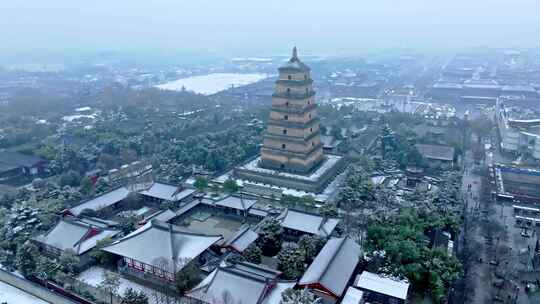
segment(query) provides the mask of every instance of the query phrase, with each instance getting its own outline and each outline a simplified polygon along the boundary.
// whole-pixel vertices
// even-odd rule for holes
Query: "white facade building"
[[[521,154],[527,154],[540,161],[540,119],[515,119],[511,118],[507,110],[499,99],[497,103],[496,119],[501,139],[501,149],[506,152]]]

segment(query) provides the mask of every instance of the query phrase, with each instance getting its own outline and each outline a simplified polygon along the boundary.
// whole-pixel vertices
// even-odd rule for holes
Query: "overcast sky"
[[[289,51],[292,45],[313,54],[347,53],[397,47],[420,49],[442,49],[478,46],[512,47],[516,46],[535,47],[540,46],[540,0],[278,0],[16,0],[0,0],[0,53],[17,53],[47,51],[65,52],[113,50],[128,51],[206,51],[227,55],[267,55]]]

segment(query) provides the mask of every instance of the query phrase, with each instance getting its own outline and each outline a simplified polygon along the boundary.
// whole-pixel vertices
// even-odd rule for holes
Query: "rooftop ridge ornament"
[[[292,52],[292,56],[290,60],[290,62],[299,61],[297,53],[297,49],[296,46],[294,46]]]

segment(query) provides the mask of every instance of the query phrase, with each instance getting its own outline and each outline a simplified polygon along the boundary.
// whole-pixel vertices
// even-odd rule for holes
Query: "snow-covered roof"
[[[454,155],[455,151],[454,147],[440,145],[420,144],[416,144],[415,146],[419,152],[424,157],[428,159],[433,159],[451,161],[454,159]]]
[[[150,220],[158,220],[162,222],[167,222],[172,219],[176,217],[176,213],[172,211],[169,209],[165,210],[161,210],[150,215],[146,218],[145,217],[144,222],[146,222]]]
[[[341,303],[342,304],[362,304],[363,296],[363,292],[353,287],[349,287],[346,292]]]
[[[255,208],[251,208],[248,212],[250,214],[256,216],[264,217],[268,216],[268,211],[263,210]]]
[[[306,65],[300,61],[297,55],[297,50],[295,46],[292,53],[292,57],[284,64],[280,67],[279,66],[279,70],[287,70],[304,71],[308,71],[311,69]]]
[[[234,196],[229,196],[225,198],[214,203],[216,206],[220,206],[225,207],[241,210],[247,210],[251,208],[257,201],[258,200],[252,199],[248,199],[240,197]]]
[[[85,209],[89,209],[93,210],[98,211],[102,209],[115,204],[127,198],[130,192],[126,187],[120,187],[116,189],[94,198],[86,201],[74,207],[69,210],[73,215],[77,216]]]
[[[84,223],[102,228],[113,227],[118,225],[118,223],[114,221],[110,220],[107,220],[95,217],[91,217],[81,216],[80,218],[79,216],[79,221]]]
[[[394,278],[384,277],[380,275],[365,271],[358,275],[355,281],[354,286],[358,288],[371,291],[393,297],[405,300],[407,299],[408,290],[410,285],[408,282],[400,280]]]
[[[314,284],[318,284],[322,286],[336,297],[340,297],[344,292],[350,278],[358,264],[361,253],[361,249],[359,245],[350,238],[333,238],[328,241],[313,261],[297,284],[301,286],[306,286]]]
[[[202,203],[202,201],[197,199],[198,200],[194,200],[182,206],[176,211],[176,215],[179,216],[180,216],[197,206]]]
[[[258,238],[258,234],[249,228],[249,225],[240,229],[234,234],[225,242],[224,246],[230,247],[239,252],[242,252],[248,248]]]
[[[90,250],[96,246],[97,242],[104,239],[118,234],[121,231],[91,225],[75,219],[69,219],[63,218],[47,233],[34,238],[35,241],[62,250],[73,250],[75,254],[80,255]]]
[[[506,85],[502,87],[503,92],[504,91],[513,91],[522,92],[535,93],[536,91],[534,88],[534,87],[527,85]]]
[[[330,236],[333,231],[339,222],[339,219],[335,218],[327,218],[320,215],[296,210],[286,209],[283,214],[280,215],[281,221],[281,225],[286,228],[325,237]]]
[[[140,262],[162,268],[163,261],[174,261],[177,267],[177,271],[190,261],[197,257],[211,246],[223,238],[219,235],[209,235],[190,233],[182,230],[178,227],[173,225],[164,223],[157,220],[151,220],[150,222],[107,247],[102,250],[125,257],[131,258]]]
[[[188,293],[188,297],[198,299],[206,303],[214,303],[224,300],[224,295],[228,296],[231,303],[274,304],[278,304],[281,297],[281,293],[286,287],[290,285],[294,286],[294,283],[289,282],[289,285],[281,285],[279,289],[279,297],[275,295],[272,296],[272,290],[277,281],[280,272],[258,265],[243,262],[232,265],[221,265],[199,284]],[[267,301],[268,298],[279,300],[277,301]]]
[[[174,201],[178,201],[183,199],[194,193],[197,190],[193,189],[185,189],[181,190],[179,187],[167,184],[155,182],[149,189],[138,192],[143,195],[160,199],[165,200]]]

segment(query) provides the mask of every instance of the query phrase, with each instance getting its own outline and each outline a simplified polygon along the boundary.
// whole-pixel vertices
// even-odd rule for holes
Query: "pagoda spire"
[[[297,50],[296,46],[294,46],[292,52],[292,56],[290,60],[292,62],[300,60],[298,59]]]

